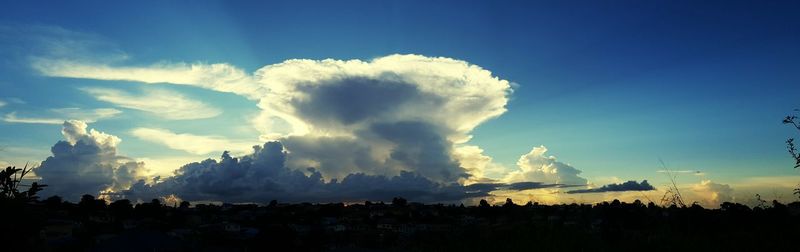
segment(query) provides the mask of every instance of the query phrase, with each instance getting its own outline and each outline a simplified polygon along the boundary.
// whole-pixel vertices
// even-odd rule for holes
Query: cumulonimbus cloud
[[[469,179],[474,171],[468,171],[459,165],[459,156],[454,155],[454,146],[468,141],[470,132],[481,123],[503,113],[511,90],[509,82],[492,76],[491,72],[463,61],[448,58],[413,55],[390,55],[369,61],[353,60],[290,60],[277,64],[266,66],[250,74],[228,64],[161,64],[148,67],[116,67],[59,60],[39,60],[33,66],[47,76],[182,84],[237,94],[256,101],[263,114],[253,119],[253,124],[262,134],[261,140],[280,140],[295,156],[286,163],[293,169],[315,168],[327,178],[340,178],[359,171],[371,175],[396,176],[402,171],[415,172],[439,182],[454,182]],[[342,157],[355,157],[343,164]],[[324,142],[328,147],[307,143]],[[289,125],[279,129],[273,125]]]
[[[191,99],[179,93],[163,89],[146,89],[142,95],[136,95],[121,90],[108,88],[85,87],[80,89],[101,101],[108,102],[120,107],[148,112],[165,119],[174,120],[184,120],[209,118],[214,117],[222,113],[221,109],[214,108],[203,102]]]

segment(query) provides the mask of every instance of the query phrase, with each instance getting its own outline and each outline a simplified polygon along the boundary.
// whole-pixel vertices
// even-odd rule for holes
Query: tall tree
[[[794,141],[794,138],[790,138],[786,140],[787,148],[792,157],[795,159],[795,163],[794,167],[795,169],[800,167],[800,152],[796,148]],[[791,114],[785,117],[782,123],[789,124],[793,126],[800,131],[800,122],[796,114]],[[800,186],[794,190],[794,194],[800,195]],[[800,111],[800,109],[793,110],[796,112]]]

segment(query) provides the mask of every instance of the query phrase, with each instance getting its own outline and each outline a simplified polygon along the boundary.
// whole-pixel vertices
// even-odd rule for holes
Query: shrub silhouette
[[[34,182],[29,185],[23,184],[23,179],[33,169],[26,166],[22,168],[10,167],[0,171],[0,210],[3,214],[3,218],[0,222],[0,243],[5,251],[18,251],[29,250],[32,248],[25,244],[37,244],[37,235],[44,224],[37,210],[32,206],[37,200],[37,192],[41,191],[45,186]],[[22,190],[25,186],[28,190]]]
[[[36,182],[34,182],[29,185],[22,184],[23,179],[32,169],[26,165],[23,169],[8,166],[5,170],[0,170],[0,200],[5,201],[13,201],[25,203],[33,201],[37,199],[36,193],[42,190],[47,185],[41,185]],[[28,190],[22,191],[21,192],[20,187],[28,187]]]

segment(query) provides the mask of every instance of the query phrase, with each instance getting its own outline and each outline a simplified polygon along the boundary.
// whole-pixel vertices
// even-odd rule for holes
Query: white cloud
[[[174,171],[178,169],[184,165],[190,163],[205,159],[207,157],[199,155],[189,155],[185,156],[152,157],[137,158],[137,161],[147,164],[147,167],[150,172],[149,176],[152,177],[159,176],[163,178],[169,177],[174,175]]]
[[[352,60],[310,60],[300,59],[288,60],[282,63],[266,66],[249,75],[242,70],[228,64],[207,64],[165,63],[142,67],[114,67],[102,64],[89,64],[73,61],[41,59],[32,66],[47,76],[109,80],[137,81],[147,83],[166,83],[192,85],[223,92],[230,92],[260,101],[259,106],[267,112],[270,117],[278,117],[293,125],[295,134],[304,134],[309,130],[334,131],[335,125],[320,125],[304,117],[309,115],[296,114],[298,104],[289,101],[308,99],[308,92],[325,85],[337,85],[336,80],[356,77],[370,80],[399,82],[410,85],[422,93],[448,98],[441,104],[402,104],[408,108],[392,111],[393,115],[412,116],[418,112],[411,109],[432,105],[436,111],[417,115],[421,119],[436,119],[449,118],[445,125],[462,134],[458,139],[463,141],[469,138],[465,134],[481,123],[505,112],[506,96],[511,91],[509,82],[495,77],[488,71],[464,61],[441,57],[428,57],[417,55],[391,55],[370,61]],[[471,109],[471,113],[456,113],[465,109]],[[265,134],[275,133],[263,128]]]
[[[111,118],[123,112],[117,109],[109,108],[101,108],[97,109],[85,110],[77,108],[60,108],[58,109],[52,109],[52,111],[56,113],[61,115],[68,120],[80,120],[88,123],[92,123],[102,119]]]
[[[543,146],[535,147],[527,154],[521,156],[517,163],[520,170],[511,172],[506,176],[505,181],[509,182],[532,181],[557,184],[572,185],[587,185],[587,180],[579,176],[581,171],[567,164],[557,161],[554,156],[546,156],[547,148]]]
[[[147,172],[143,163],[134,161],[117,153],[117,146],[121,141],[118,137],[92,129],[87,131],[87,123],[80,121],[70,120],[63,123],[62,134],[67,141],[60,141],[51,148],[52,156],[48,157],[34,172],[42,178],[42,183],[50,185],[43,193],[47,195],[59,195],[71,200],[76,200],[80,195],[88,193],[93,194],[105,191],[114,191],[128,188],[135,181],[144,177]]]
[[[200,119],[214,117],[221,114],[221,110],[210,106],[200,101],[191,99],[179,93],[166,90],[154,89],[146,89],[143,95],[137,96],[118,89],[100,88],[82,88],[81,90],[95,97],[96,99],[114,104],[121,107],[149,112],[166,119],[175,120]]]
[[[700,183],[693,186],[692,189],[701,204],[708,207],[718,207],[721,203],[726,202],[734,202],[733,191],[730,185],[726,184],[715,183],[710,180],[702,180]]]
[[[167,83],[200,86],[204,88],[225,92],[230,92],[240,94],[248,94],[257,92],[259,87],[254,84],[250,76],[242,70],[228,64],[207,64],[197,63],[193,64],[179,63],[165,63],[157,64],[146,67],[113,67],[108,65],[87,63],[79,61],[40,58],[34,61],[32,66],[46,76],[108,80],[116,80],[133,81],[153,84],[158,83]]]
[[[471,145],[463,145],[455,148],[453,154],[455,159],[459,161],[460,165],[473,175],[473,181],[469,182],[477,182],[483,179],[491,179],[502,178],[508,171],[503,165],[494,163],[492,157],[482,154],[484,150],[477,146]]]
[[[44,124],[61,124],[65,120],[57,118],[42,118],[28,117],[20,118],[16,116],[16,112],[10,112],[3,117],[3,121],[11,123],[21,123]]]
[[[141,139],[152,142],[162,144],[172,149],[179,150],[198,155],[217,152],[230,151],[234,153],[246,153],[252,150],[252,146],[260,144],[257,142],[233,141],[221,136],[206,136],[183,133],[175,133],[165,129],[147,128],[137,128],[132,131],[133,135]]]
[[[7,103],[1,100],[0,101],[0,107],[2,107],[6,105],[7,105]]]
[[[52,109],[48,112],[56,116],[48,117],[18,117],[16,112],[10,112],[5,115],[2,120],[6,122],[13,123],[49,124],[61,124],[65,121],[70,120],[77,120],[91,123],[96,121],[113,117],[121,113],[121,111],[110,108],[105,108],[86,110],[75,108],[61,108],[57,109]]]

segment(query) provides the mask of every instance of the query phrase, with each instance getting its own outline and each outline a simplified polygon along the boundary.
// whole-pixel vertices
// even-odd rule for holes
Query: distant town
[[[135,204],[125,199],[111,202],[86,195],[77,203],[66,202],[57,196],[21,204],[3,200],[7,216],[3,221],[15,231],[4,235],[5,239],[15,237],[12,251],[295,251],[416,251],[589,250],[599,251],[626,250],[709,250],[713,251],[736,250],[774,251],[795,246],[800,232],[800,202],[789,203],[767,202],[753,208],[737,203],[723,203],[719,209],[705,209],[699,205],[662,207],[653,203],[612,201],[593,205],[581,204],[543,205],[533,202],[518,204],[509,200],[503,205],[491,205],[484,201],[476,206],[413,203],[399,197],[387,202],[365,202],[357,204],[286,204],[274,201],[264,205],[248,204],[192,204],[186,200],[175,206],[168,206],[157,200]]]

